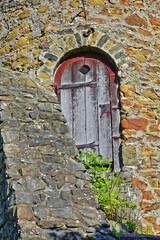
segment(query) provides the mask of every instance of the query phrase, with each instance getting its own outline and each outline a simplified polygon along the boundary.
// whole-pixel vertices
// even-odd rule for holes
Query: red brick
[[[101,11],[101,14],[104,15],[108,15],[109,14],[108,9],[107,7],[103,7]]]
[[[101,24],[105,24],[107,22],[105,20],[96,18],[90,18],[89,21],[97,22]]]
[[[158,25],[159,27],[160,23],[160,18],[157,18],[150,16],[150,20],[152,25]]]
[[[136,68],[137,72],[141,72],[142,69],[141,68],[139,64],[135,64],[135,70]]]
[[[155,225],[154,228],[155,230],[160,231],[160,225]]]
[[[158,124],[151,124],[149,128],[151,132],[152,131],[157,131],[158,129]]]
[[[143,199],[147,200],[151,200],[154,199],[153,195],[151,191],[143,191],[142,194]]]
[[[154,190],[158,197],[160,197],[160,190],[156,190],[158,189]]]
[[[148,67],[147,66],[146,71],[155,73],[160,72],[160,67]]]
[[[142,105],[140,104],[135,103],[133,107],[134,108],[136,108],[141,109],[142,107]]]
[[[46,40],[44,42],[44,46],[47,50],[49,47],[49,46]]]
[[[131,129],[140,130],[145,131],[148,123],[149,121],[147,119],[143,118],[136,119],[132,118],[133,119],[123,119],[122,122],[122,128]]]
[[[147,205],[145,209],[148,211],[150,211],[158,209],[159,205],[160,207],[160,202],[156,203],[155,203],[150,206],[149,208]]]
[[[147,188],[147,184],[144,182],[138,179],[133,177],[132,180],[133,185],[141,190],[145,190]]]
[[[156,223],[156,219],[155,218],[151,216],[152,217],[144,217],[143,219],[143,223],[146,224],[150,223],[155,224]]]
[[[129,0],[119,0],[120,4],[125,6],[129,6]]]
[[[120,101],[121,105],[126,106],[132,106],[131,101],[130,101],[127,99],[121,99]]]
[[[150,205],[148,202],[140,202],[139,205],[141,209],[146,209],[146,207]]]
[[[134,15],[127,17],[125,20],[125,22],[129,25],[135,26],[144,27],[146,28],[148,24],[147,25],[147,21],[143,18],[140,18],[140,17],[136,15]]]

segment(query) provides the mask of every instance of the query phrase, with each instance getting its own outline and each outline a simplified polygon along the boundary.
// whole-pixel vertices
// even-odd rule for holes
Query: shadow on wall
[[[160,239],[159,236],[147,235],[142,234],[126,233],[118,234],[117,232],[116,236],[113,234],[109,228],[105,228],[102,226],[98,228],[90,228],[90,234],[88,231],[88,236],[86,237],[85,238],[82,231],[75,230],[72,231],[68,229],[61,229],[63,228],[56,229],[52,229],[48,230],[48,229],[42,231],[42,236],[46,238],[43,238],[49,240],[49,239],[60,240],[156,240]],[[42,240],[41,236],[33,239],[37,240]],[[27,239],[28,240],[31,238]]]
[[[18,225],[17,217],[17,213],[16,209],[10,208],[10,201],[12,194],[13,196],[13,191],[12,187],[9,187],[7,181],[6,169],[5,162],[6,157],[3,151],[3,139],[0,133],[0,240],[16,240],[19,238],[18,233],[19,226]]]

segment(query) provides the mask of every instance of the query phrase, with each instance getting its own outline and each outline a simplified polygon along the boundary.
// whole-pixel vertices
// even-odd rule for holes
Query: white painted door
[[[69,126],[70,132],[76,143],[77,147],[81,150],[94,150],[98,153],[102,155],[112,161],[112,130],[111,107],[110,86],[109,73],[107,68],[105,64],[100,61],[96,59],[90,58],[82,58],[82,57],[73,60],[65,67],[61,75],[61,82],[58,88],[63,113],[67,120],[67,125]]]

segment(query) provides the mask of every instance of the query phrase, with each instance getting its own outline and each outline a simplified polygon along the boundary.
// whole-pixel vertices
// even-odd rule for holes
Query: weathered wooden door
[[[111,113],[113,105],[117,104],[117,99],[115,91],[115,82],[112,83],[113,73],[111,78],[111,72],[109,68],[103,63],[97,59],[91,58],[80,57],[69,60],[58,70],[55,79],[55,87],[62,107],[62,111],[66,117],[70,132],[75,141],[78,148],[82,150],[88,150],[95,149],[97,153],[99,153],[111,161],[113,160],[113,129],[112,122],[113,114]]]

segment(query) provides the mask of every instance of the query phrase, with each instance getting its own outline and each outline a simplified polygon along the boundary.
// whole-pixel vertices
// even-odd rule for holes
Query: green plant
[[[89,152],[80,152],[79,157],[83,163],[86,169],[88,169],[88,173],[90,174],[90,182],[92,183],[94,191],[96,192],[98,198],[99,204],[99,208],[101,208],[105,213],[108,220],[112,220],[116,221],[123,222],[123,223],[127,221],[126,216],[125,214],[121,214],[124,212],[124,209],[135,209],[135,204],[129,203],[128,204],[127,200],[122,197],[122,188],[123,188],[125,184],[123,180],[123,178],[120,173],[114,172],[111,171],[111,162],[94,152],[95,153]],[[134,228],[134,224],[132,225],[128,223],[133,230]]]
[[[130,232],[137,232],[137,227],[135,222],[130,221],[126,221],[125,224]]]
[[[152,230],[152,226],[151,225],[147,225],[143,230],[143,234],[150,235],[155,235],[155,234]]]

